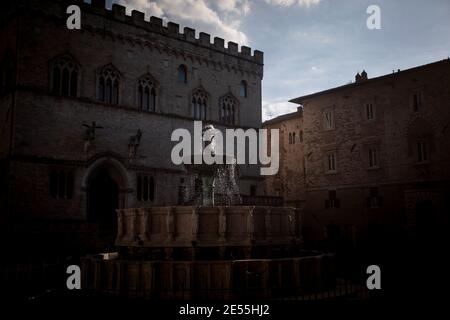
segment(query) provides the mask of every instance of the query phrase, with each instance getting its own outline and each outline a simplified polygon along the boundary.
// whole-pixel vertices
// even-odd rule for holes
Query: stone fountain
[[[194,192],[191,198],[187,202],[192,202],[206,206],[213,206],[217,204],[226,205],[239,205],[241,201],[239,192],[239,188],[236,181],[239,175],[235,158],[230,155],[216,153],[216,146],[215,133],[216,129],[211,125],[204,125],[202,133],[205,141],[202,150],[208,147],[211,151],[211,155],[216,159],[220,159],[222,163],[204,164],[203,153],[198,153],[187,158],[183,161],[186,171],[190,174],[196,176],[201,183],[198,194]]]
[[[301,212],[297,209],[288,207],[240,206],[239,190],[236,181],[238,175],[236,163],[223,154],[224,164],[208,165],[196,165],[195,154],[185,165],[187,172],[197,176],[201,182],[200,191],[193,194],[189,202],[196,205],[118,209],[118,232],[115,245],[119,248],[119,256],[112,260],[90,257],[84,260],[83,267],[86,272],[85,287],[100,292],[152,298],[175,299],[231,299],[243,297],[253,297],[268,298],[277,296],[296,295],[330,286],[334,282],[333,259],[332,255],[315,252],[306,252],[301,249],[302,240],[301,233],[302,226]],[[203,133],[211,136],[208,142],[214,144],[214,127],[206,126]]]

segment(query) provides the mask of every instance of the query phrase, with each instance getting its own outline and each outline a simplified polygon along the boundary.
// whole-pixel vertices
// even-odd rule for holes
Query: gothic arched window
[[[52,93],[57,95],[64,96],[76,97],[78,92],[77,93],[78,85],[78,77],[79,69],[76,63],[70,57],[66,56],[62,56],[53,60],[51,67],[51,87],[50,89]]]
[[[156,111],[157,86],[156,82],[151,75],[148,74],[140,78],[138,85],[138,104],[141,110],[148,111]]]
[[[187,67],[183,64],[178,67],[178,82],[185,83],[187,83]]]
[[[232,125],[236,125],[237,124],[238,114],[237,110],[238,104],[237,100],[230,94],[228,94],[220,99],[219,105],[220,107],[220,122],[224,124]]]
[[[191,115],[194,119],[201,120],[206,120],[207,114],[208,99],[208,95],[204,89],[198,88],[193,92],[191,102]]]
[[[106,65],[100,72],[98,76],[98,85],[97,96],[99,100],[106,103],[115,104],[119,104],[119,99],[120,77],[118,71],[111,65]]]
[[[246,98],[248,96],[247,83],[245,80],[242,80],[240,84],[240,95],[241,97],[245,97]]]

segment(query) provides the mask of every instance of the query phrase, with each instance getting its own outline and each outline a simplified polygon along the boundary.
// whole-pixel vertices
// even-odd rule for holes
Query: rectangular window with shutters
[[[336,190],[329,190],[328,193],[328,199],[325,200],[325,209],[341,208],[340,207],[340,199],[337,198],[337,194]]]
[[[372,103],[368,103],[367,105],[366,103],[366,120],[374,120],[375,118],[375,114],[374,105]]]
[[[417,142],[417,159],[418,163],[423,163],[428,161],[427,145],[425,141],[421,141]]]
[[[332,110],[328,110],[324,112],[324,125],[325,129],[329,130],[330,129],[334,129],[334,111]]]
[[[337,171],[336,168],[337,168],[336,163],[336,152],[330,152],[327,154],[326,161],[326,171],[329,173],[333,173]]]
[[[377,168],[378,166],[378,155],[377,148],[374,147],[370,147],[368,152],[369,160],[369,168]]]
[[[422,106],[422,96],[421,92],[414,92],[412,98],[413,110],[414,112],[418,112],[421,110]]]

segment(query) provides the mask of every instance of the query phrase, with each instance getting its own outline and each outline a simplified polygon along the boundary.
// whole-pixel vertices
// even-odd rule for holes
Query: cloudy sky
[[[265,52],[265,73],[263,83],[263,121],[294,110],[296,106],[287,102],[291,98],[348,83],[353,80],[356,73],[365,69],[370,77],[380,76],[398,69],[404,69],[450,57],[450,0],[108,0],[110,6],[112,1],[145,12],[147,20],[152,15],[190,27],[257,49]],[[377,4],[381,9],[381,30],[369,30],[366,25],[368,5]]]

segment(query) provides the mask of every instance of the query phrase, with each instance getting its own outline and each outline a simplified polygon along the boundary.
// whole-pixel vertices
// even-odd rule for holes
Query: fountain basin
[[[333,255],[314,252],[310,252],[298,257],[279,259],[257,259],[213,261],[162,261],[116,260],[103,260],[86,257],[82,262],[82,274],[90,275],[83,278],[82,287],[89,291],[93,291],[98,294],[106,294],[126,296],[134,298],[189,300],[237,300],[250,298],[255,299],[267,299],[279,297],[294,297],[323,290],[335,286],[335,268]]]
[[[253,249],[261,246],[278,247],[297,245],[301,244],[301,216],[300,211],[294,208],[255,206],[176,206],[172,207],[158,207],[117,210],[118,216],[118,233],[115,244],[123,251],[136,252],[133,248],[200,248],[204,247],[219,248],[229,247]],[[243,258],[251,258],[251,253],[239,255]]]
[[[140,298],[179,300],[232,300],[246,298],[258,298],[293,297],[329,288],[335,284],[334,255],[312,251],[301,250],[301,215],[299,210],[294,208],[261,206],[174,206],[128,209],[118,209],[118,234],[116,240],[119,254],[115,259],[107,260],[99,256],[85,257],[82,261],[83,287],[98,294],[109,294]]]

